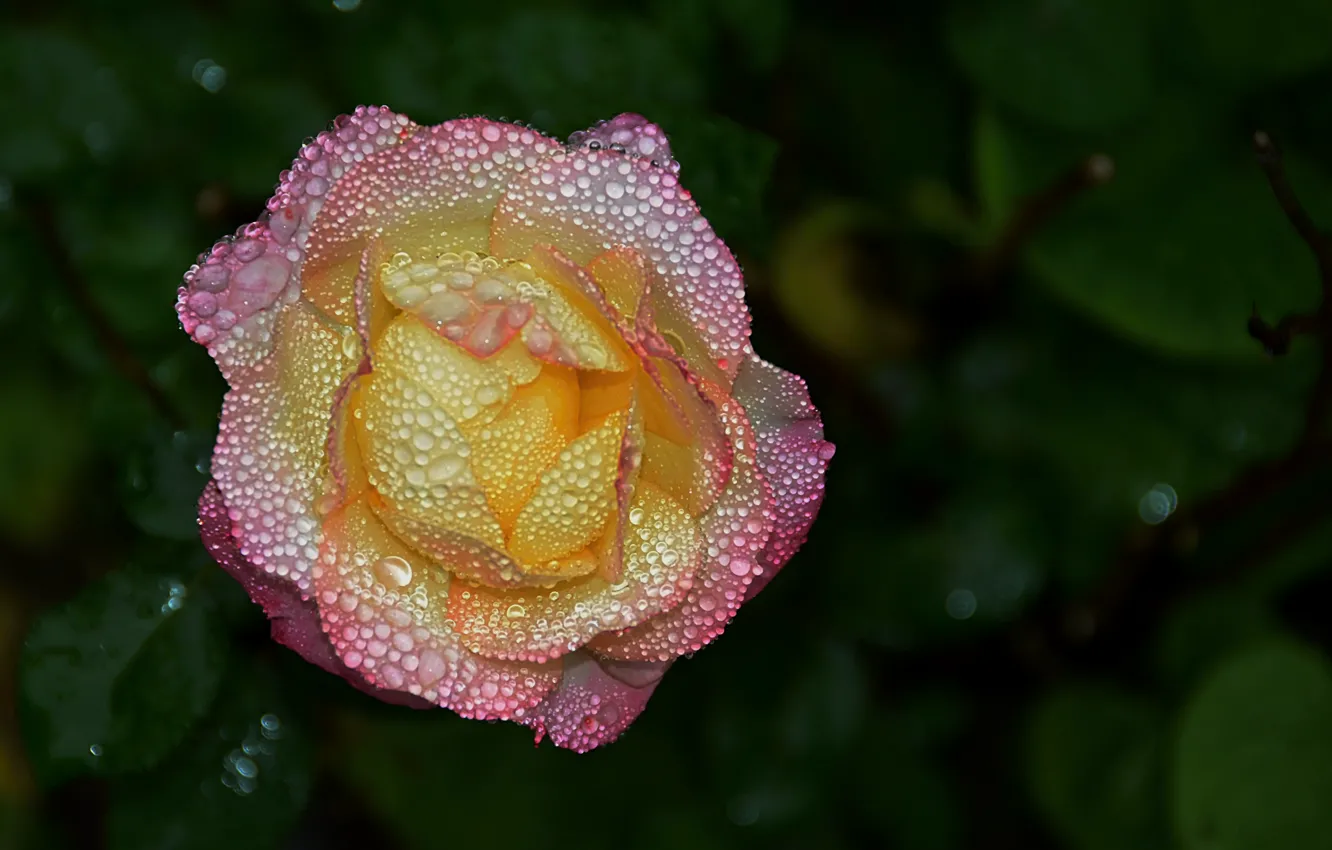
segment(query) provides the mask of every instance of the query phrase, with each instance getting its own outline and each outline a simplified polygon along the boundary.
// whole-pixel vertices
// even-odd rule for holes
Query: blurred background
[[[849,0],[663,0],[659,3],[143,0],[121,3],[7,4],[0,18],[0,802],[0,848],[155,850],[342,848],[1006,848],[1241,850],[1332,848],[1332,518],[1329,331],[1302,320],[1322,303],[1318,266],[1274,201],[1251,145],[1260,128],[1282,143],[1293,187],[1318,222],[1332,224],[1332,6],[1324,0],[1034,0],[881,3],[874,13]],[[383,706],[270,642],[264,616],[202,550],[193,518],[225,388],[204,351],[181,333],[172,308],[181,274],[214,240],[255,217],[302,142],[360,103],[385,103],[426,125],[469,113],[523,121],[561,137],[620,111],[642,112],[665,127],[700,207],[745,264],[758,352],[807,378],[837,451],[811,541],[714,646],[674,667],[640,720],[614,745],[582,757],[532,743],[529,730]]]

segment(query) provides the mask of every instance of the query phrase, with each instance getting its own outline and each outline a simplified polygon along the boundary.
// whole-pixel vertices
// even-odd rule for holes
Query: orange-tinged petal
[[[714,407],[673,363],[660,358],[650,358],[645,365],[645,374],[652,388],[643,391],[645,417],[648,439],[643,458],[643,475],[665,489],[697,516],[709,509],[725,487],[733,464],[731,445],[723,430]]]
[[[509,550],[520,563],[537,564],[564,557],[586,547],[601,537],[616,506],[616,483],[618,475],[620,450],[629,415],[627,410],[608,415],[603,422],[580,436],[561,451],[555,464],[542,474],[535,492],[519,514],[509,541]]]
[[[356,269],[354,261],[359,256],[366,240],[377,235],[384,240],[390,253],[403,250],[417,256],[467,250],[487,251],[491,215],[500,192],[513,176],[534,167],[539,159],[561,147],[558,143],[527,128],[483,119],[460,119],[416,131],[400,145],[372,153],[352,165],[340,179],[325,188],[326,197],[310,231],[303,281],[304,296],[329,314],[345,321],[352,315],[352,282]]]
[[[579,432],[584,431],[610,414],[627,409],[635,392],[635,386],[642,379],[638,369],[627,372],[581,371],[577,373],[579,389]]]
[[[575,650],[602,631],[629,628],[681,603],[703,550],[697,526],[686,510],[662,490],[640,480],[629,509],[623,553],[623,576],[614,585],[597,576],[575,579],[549,589],[495,589],[458,580],[452,583],[449,594],[449,616],[467,648],[489,657],[543,662]]]
[[[531,302],[537,315],[544,321],[524,328],[524,337],[532,348],[535,335],[545,328],[553,335],[555,346],[564,348],[572,358],[571,364],[583,369],[622,371],[635,365],[636,358],[624,343],[613,313],[599,303],[603,296],[587,272],[551,246],[537,245],[527,254],[525,262],[544,286],[536,291]]]
[[[363,503],[353,503],[328,518],[314,591],[327,632],[341,661],[374,685],[422,697],[469,717],[506,719],[519,717],[546,695],[559,680],[558,666],[511,663],[477,656],[464,649],[446,622],[447,575],[400,542]]]
[[[276,316],[272,353],[257,369],[233,374],[234,385],[224,403],[212,471],[237,529],[239,546],[247,560],[268,572],[291,579],[304,589],[317,552],[319,520],[313,508],[326,474],[325,452],[335,397],[344,380],[361,362],[360,340],[352,329],[331,327],[309,307],[299,302],[286,307]]]
[[[638,314],[641,300],[647,291],[649,270],[645,259],[640,253],[624,247],[617,247],[592,257],[586,268],[607,301],[623,319],[631,321]]]

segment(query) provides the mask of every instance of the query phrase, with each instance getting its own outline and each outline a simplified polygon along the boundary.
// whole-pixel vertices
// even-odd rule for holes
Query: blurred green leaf
[[[285,846],[286,837],[301,815],[311,788],[312,736],[307,719],[289,705],[277,677],[262,665],[246,664],[231,670],[216,709],[188,742],[171,759],[151,772],[118,780],[111,790],[106,845],[112,850],[273,850]]]
[[[1303,74],[1327,63],[1332,57],[1332,6],[1322,0],[1229,0],[1221,4],[1204,0],[1186,0],[1184,6],[1188,14],[1185,31],[1198,38],[1201,55],[1220,79],[1249,88]]]
[[[1077,850],[1104,850],[1168,848],[1170,844],[1164,796],[1165,719],[1163,713],[1149,701],[1101,684],[1059,690],[1043,699],[1033,711],[1028,740],[1028,784],[1035,803],[1053,830]]]
[[[979,89],[1031,118],[1057,126],[1075,129],[1101,128],[1121,123],[1142,113],[1150,102],[1154,83],[1150,55],[1149,18],[1146,5],[1138,0],[1081,0],[1072,3],[1055,0],[979,0],[954,5],[948,20],[947,44],[956,60]]]
[[[25,643],[20,669],[21,703],[24,735],[37,771],[49,783],[82,772],[117,772],[139,769],[155,764],[171,751],[209,707],[217,691],[227,646],[202,601],[190,598],[190,589],[180,578],[134,568],[113,572],[35,622]]]
[[[1035,191],[1091,153],[1108,153],[1116,162],[1116,180],[1060,213],[1032,242],[1027,258],[1039,281],[1089,315],[1126,336],[1169,353],[1233,362],[1258,361],[1262,350],[1247,334],[1246,323],[1256,303],[1266,316],[1310,310],[1318,295],[1315,261],[1284,218],[1256,165],[1244,153],[1245,135],[1222,136],[1214,120],[1180,109],[1170,100],[1170,109],[1118,139],[1093,139],[1044,133],[996,112],[983,113],[977,131],[978,180],[993,220],[1008,216],[1021,196]],[[1297,155],[1288,155],[1292,181],[1318,221],[1332,213],[1332,180]]]
[[[362,714],[347,717],[334,763],[340,775],[408,846],[424,850],[440,846],[442,824],[427,813],[446,800],[452,812],[496,812],[495,782],[503,785],[506,799],[524,801],[520,806],[503,805],[496,820],[486,823],[493,842],[510,847],[543,847],[550,839],[552,828],[585,803],[589,789],[622,788],[623,799],[645,804],[602,809],[596,829],[576,830],[579,844],[591,850],[623,846],[626,835],[643,835],[631,843],[642,844],[653,831],[648,825],[656,820],[647,801],[671,799],[677,828],[691,832],[691,784],[683,778],[680,748],[637,727],[612,745],[581,756],[546,745],[533,748],[531,731],[507,724],[483,726],[442,711],[415,712],[372,705]]]
[[[90,159],[106,157],[116,151],[128,127],[134,122],[134,112],[116,68],[108,65],[82,41],[56,30],[7,25],[0,33],[0,95],[15,118],[0,125],[0,173],[22,178],[46,178],[75,161],[82,165]]]
[[[171,433],[161,427],[149,430],[143,443],[130,458],[124,502],[129,513],[138,526],[151,535],[178,540],[198,540],[197,502],[208,480],[209,462],[216,435],[213,431],[178,431]]]
[[[1175,750],[1174,789],[1176,827],[1185,850],[1284,850],[1295,847],[1315,850],[1332,847],[1332,735],[1332,672],[1325,657],[1312,649],[1284,642],[1258,646],[1233,655],[1207,679],[1183,711]]]
[[[1173,688],[1191,688],[1200,676],[1208,674],[1218,661],[1237,650],[1277,631],[1279,627],[1274,616],[1261,597],[1230,590],[1222,590],[1187,599],[1172,612],[1157,640],[1156,662],[1162,682]]]
[[[0,531],[29,544],[47,543],[67,519],[67,513],[74,503],[83,463],[89,452],[89,435],[82,426],[77,408],[49,375],[36,376],[7,370],[0,380],[0,465]]]
[[[775,140],[722,117],[702,116],[697,120],[680,122],[678,128],[666,125],[674,155],[682,164],[681,176],[716,232],[730,245],[752,247],[764,241],[771,226],[764,203],[765,193],[778,151]]]

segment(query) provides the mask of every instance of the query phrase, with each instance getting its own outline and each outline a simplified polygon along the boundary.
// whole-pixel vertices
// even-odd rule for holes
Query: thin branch
[[[1332,245],[1327,234],[1319,230],[1289,183],[1280,149],[1274,140],[1264,131],[1254,133],[1253,142],[1257,161],[1264,173],[1281,209],[1296,232],[1305,243],[1318,262],[1325,303],[1332,286]]]
[[[84,277],[73,261],[63,240],[52,208],[46,199],[35,195],[26,198],[24,206],[56,274],[76,308],[88,321],[101,348],[117,371],[127,380],[140,389],[158,415],[175,429],[184,428],[185,419],[157,384],[126,341],[93,298]]]
[[[1088,157],[1061,175],[1047,187],[1025,199],[1009,219],[992,245],[976,257],[971,271],[975,282],[988,284],[1013,265],[1021,253],[1043,227],[1078,197],[1090,189],[1105,183],[1113,178],[1115,169],[1113,159],[1101,153]]]

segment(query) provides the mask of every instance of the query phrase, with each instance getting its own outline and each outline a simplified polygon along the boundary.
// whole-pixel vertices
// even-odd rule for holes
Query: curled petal
[[[401,543],[363,503],[354,503],[328,518],[315,589],[321,619],[338,656],[348,668],[380,687],[420,697],[451,709],[465,717],[515,719],[541,700],[559,680],[558,666],[507,662],[478,656],[463,648],[443,613],[451,578]]]
[[[605,656],[626,661],[665,661],[700,649],[720,635],[745,600],[747,587],[757,578],[760,556],[764,551],[773,527],[773,518],[766,508],[771,503],[767,484],[755,469],[755,437],[739,405],[731,401],[722,411],[723,420],[735,446],[736,467],[724,494],[699,522],[705,545],[703,560],[682,605],[626,631],[600,634],[588,647]]]
[[[319,209],[326,189],[341,176],[348,164],[398,142],[413,131],[410,122],[382,107],[360,107],[351,115],[343,116],[302,150],[289,171],[283,173],[279,189],[268,203],[268,212],[261,220],[238,229],[235,237],[219,242],[188,271],[178,293],[177,312],[183,326],[195,341],[206,346],[225,377],[258,364],[271,352],[277,311],[300,296],[300,275],[309,227]]]
[[[491,253],[500,256],[526,256],[536,244],[554,244],[577,263],[586,264],[597,255],[616,246],[626,246],[644,255],[663,284],[663,295],[677,304],[708,346],[710,357],[729,375],[733,375],[749,348],[749,317],[744,301],[742,276],[735,258],[713,231],[673,172],[614,151],[583,150],[551,155],[529,171],[514,178],[497,205],[491,233]]]
[[[615,740],[641,713],[669,664],[658,662],[636,663],[600,659],[584,650],[563,658],[564,671],[558,687],[547,699],[529,713],[524,723],[536,730],[538,744],[544,735],[549,735],[556,746],[582,753]]]
[[[304,598],[292,584],[255,568],[245,560],[236,543],[227,509],[215,482],[210,481],[200,499],[199,518],[202,539],[210,554],[246,591],[254,602],[260,605],[271,622],[272,636],[276,641],[298,653],[307,661],[344,678],[355,687],[382,700],[415,708],[429,708],[430,704],[409,695],[386,692],[367,682],[362,676],[348,668],[337,656],[322,627],[315,603]]]
[[[833,444],[824,440],[821,419],[810,401],[805,381],[754,356],[745,362],[736,379],[733,396],[745,407],[757,437],[758,469],[771,489],[775,522],[772,534],[759,559],[757,579],[747,587],[746,599],[753,598],[802,545],[822,503],[826,468],[835,451]]]
[[[340,321],[349,322],[353,313],[353,281],[364,245],[371,237],[380,236],[387,244],[387,253],[406,249],[414,256],[431,256],[447,252],[486,251],[491,215],[504,185],[514,176],[533,169],[541,158],[564,148],[559,143],[525,127],[477,118],[460,119],[416,131],[403,144],[358,159],[336,183],[327,186],[326,198],[310,232],[302,286],[305,298]]]
[[[572,134],[568,141],[571,148],[609,149],[625,153],[633,157],[646,159],[654,165],[679,173],[680,165],[673,159],[666,133],[658,126],[639,114],[623,113],[611,119],[603,120],[589,129]]]

